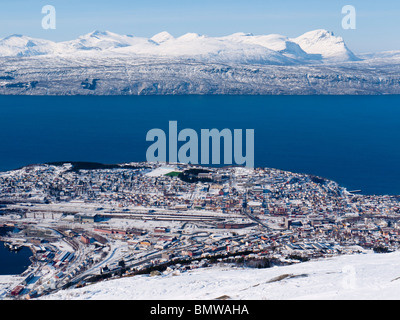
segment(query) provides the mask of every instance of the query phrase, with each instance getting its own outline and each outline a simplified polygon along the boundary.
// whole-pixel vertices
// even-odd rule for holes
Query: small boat
[[[23,247],[20,245],[18,245],[10,243],[4,243],[5,246],[8,247],[9,250],[14,251],[18,251]]]

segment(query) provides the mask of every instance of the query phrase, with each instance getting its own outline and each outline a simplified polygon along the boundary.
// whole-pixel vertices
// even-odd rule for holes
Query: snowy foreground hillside
[[[209,300],[225,298],[236,300],[260,300],[264,299],[283,300],[295,299],[320,300],[326,299],[361,300],[400,299],[400,252],[385,254],[375,254],[370,252],[362,254],[341,256],[329,259],[317,260],[293,265],[263,269],[237,269],[229,267],[218,267],[198,269],[177,275],[168,274],[152,277],[146,275],[107,281],[99,283],[78,289],[65,290],[43,298],[53,300],[148,300]]]
[[[276,34],[268,35],[256,35],[241,33],[220,37],[212,37],[191,33],[175,38],[167,32],[162,32],[150,38],[139,37],[108,32],[95,31],[70,41],[55,42],[18,35],[12,35],[0,40],[0,94],[15,95],[154,95],[189,94],[400,94],[400,52],[373,53],[357,55],[350,50],[343,39],[326,30],[322,29],[308,32],[295,38]]]

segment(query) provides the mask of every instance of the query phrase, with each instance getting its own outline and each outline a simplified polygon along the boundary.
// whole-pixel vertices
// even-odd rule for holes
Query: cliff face
[[[70,58],[40,56],[20,58],[0,58],[0,94],[5,95],[163,95],[210,94],[242,94],[257,95],[284,94],[288,95],[329,94],[400,94],[400,63],[393,59],[369,60],[336,64],[282,66],[251,64],[204,63],[199,61],[140,58],[122,57],[93,59],[84,57]]]

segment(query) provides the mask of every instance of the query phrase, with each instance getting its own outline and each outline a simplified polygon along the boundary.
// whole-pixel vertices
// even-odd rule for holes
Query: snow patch
[[[252,269],[228,267],[216,267],[200,269],[182,273],[178,276],[168,273],[155,277],[144,275],[107,281],[88,286],[84,288],[64,290],[41,299],[90,300],[116,299],[121,300],[162,300],[166,299],[177,300],[208,300],[228,296],[235,300],[260,300],[264,299],[287,300],[293,299],[298,300],[342,300],[360,299],[365,300],[398,300],[400,296],[400,272],[397,267],[400,260],[400,252],[385,254],[376,254],[372,253],[353,255],[348,255],[327,259],[317,260],[286,266],[263,269]]]

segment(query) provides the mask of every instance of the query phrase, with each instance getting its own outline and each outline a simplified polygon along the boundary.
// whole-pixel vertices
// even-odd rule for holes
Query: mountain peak
[[[161,43],[174,39],[174,38],[171,34],[166,31],[163,31],[153,36],[151,39],[152,40],[155,42],[160,44]]]
[[[300,36],[291,40],[296,43],[306,52],[310,54],[320,54],[322,58],[331,60],[342,61],[356,61],[360,59],[355,56],[354,53],[349,50],[341,36],[335,36],[333,32],[322,29],[318,29],[316,30],[307,32]]]
[[[333,32],[325,30],[326,29],[318,29],[316,30],[307,32],[300,36],[295,39],[293,39],[297,42],[301,42],[304,46],[309,45],[314,45],[321,42],[326,42],[324,43],[330,42],[338,44],[339,43],[344,43],[343,38],[335,36]]]
[[[248,37],[255,36],[251,33],[237,32],[232,34],[228,37]]]
[[[325,29],[318,29],[304,33],[303,36],[305,35],[309,36],[313,36],[313,35],[320,38],[333,37],[335,36],[333,32]]]
[[[194,40],[202,38],[206,38],[206,36],[198,34],[199,33],[187,33],[183,35],[178,38],[180,40]]]
[[[108,31],[95,30],[91,32],[82,36],[83,37],[97,37],[108,36],[112,35],[112,33]]]

